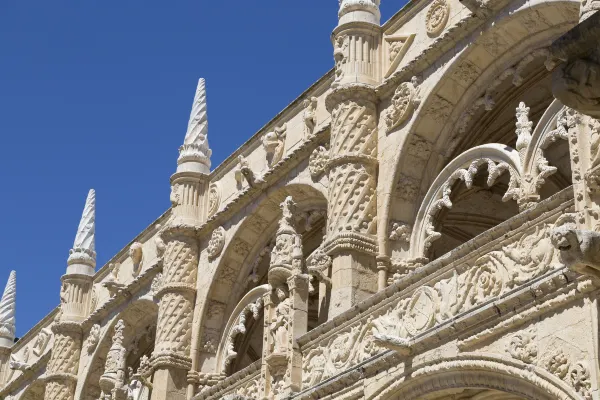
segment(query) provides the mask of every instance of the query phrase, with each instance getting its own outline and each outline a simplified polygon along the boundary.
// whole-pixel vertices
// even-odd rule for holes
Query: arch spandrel
[[[200,263],[208,262],[211,273],[199,278],[198,304],[194,324],[197,330],[195,343],[196,353],[192,362],[198,362],[198,372],[214,374],[222,372],[221,347],[225,339],[226,324],[229,319],[237,317],[233,313],[245,293],[253,287],[249,280],[252,273],[253,265],[272,241],[281,215],[280,205],[287,196],[292,196],[300,211],[327,210],[326,189],[321,180],[313,183],[304,164],[297,169],[296,175],[269,190],[245,208],[243,214],[228,226],[224,226],[226,233],[225,243],[219,256],[211,260],[204,253]],[[259,285],[264,282],[255,282]]]
[[[469,112],[472,107],[486,108],[493,105],[484,103],[486,91],[498,80],[521,83],[517,77],[520,70],[515,69],[527,54],[546,47],[578,21],[579,2],[574,1],[558,1],[548,3],[537,1],[527,3],[523,2],[510,5],[487,24],[460,42],[455,54],[444,64],[432,66],[421,75],[420,102],[411,121],[402,126],[400,131],[393,131],[380,138],[384,148],[401,149],[385,156],[390,158],[389,167],[382,163],[378,190],[380,213],[378,231],[380,254],[389,255],[388,239],[391,222],[396,219],[407,220],[416,216],[419,204],[431,183],[448,160],[448,151],[457,140],[461,123],[470,118]],[[426,144],[425,157],[416,157],[408,151],[415,142]],[[500,37],[505,45],[490,53],[489,48]],[[401,204],[402,215],[392,208],[393,204]],[[542,51],[538,51],[537,57],[543,57]],[[525,28],[527,35],[519,35]]]
[[[142,298],[125,304],[113,313],[107,321],[103,321],[95,344],[90,348],[89,334],[83,343],[82,354],[82,360],[87,359],[80,367],[84,370],[79,375],[83,378],[78,381],[75,399],[88,399],[99,394],[99,379],[103,372],[107,354],[112,342],[114,328],[119,320],[123,320],[126,326],[125,337],[126,346],[129,347],[136,338],[147,333],[151,336],[155,334],[158,315],[158,306],[153,300]],[[130,362],[131,353],[129,350],[127,358]]]

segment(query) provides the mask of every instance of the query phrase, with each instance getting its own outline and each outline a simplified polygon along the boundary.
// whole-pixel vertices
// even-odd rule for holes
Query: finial
[[[523,102],[520,102],[518,107],[516,110],[516,118],[517,116],[516,129],[517,139],[516,148],[519,152],[524,151],[530,143],[532,136],[531,132],[533,123],[529,120],[529,116],[530,108],[525,106],[527,105]]]
[[[379,25],[381,16],[379,7],[380,5],[380,0],[339,0],[340,7],[338,13],[339,21],[339,25],[349,22],[367,22]]]
[[[204,173],[209,173],[211,164],[210,159],[212,152],[209,147],[207,138],[208,132],[207,107],[206,85],[205,79],[201,78],[198,83],[197,89],[195,95],[184,143],[179,150],[180,154],[178,160],[178,172],[184,170],[188,171],[193,170]],[[192,163],[199,164],[195,166],[186,165]]]
[[[88,194],[80,222],[75,239],[73,247],[69,253],[67,273],[77,273],[89,275],[93,275],[96,263],[95,242],[95,192],[92,188]]]
[[[0,301],[0,347],[11,348],[14,342],[16,329],[15,318],[16,294],[16,271],[11,271],[2,297]]]

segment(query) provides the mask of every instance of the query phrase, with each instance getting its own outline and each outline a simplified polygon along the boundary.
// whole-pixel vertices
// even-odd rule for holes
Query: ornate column
[[[67,270],[65,275],[61,278],[62,284],[60,296],[61,304],[61,310],[52,329],[55,335],[55,340],[45,377],[46,387],[44,398],[48,400],[70,400],[74,398],[82,341],[82,331],[80,323],[89,316],[92,286],[96,263],[95,242],[95,190],[90,190],[88,194],[76,237],[67,262]]]
[[[271,261],[268,274],[268,281],[273,289],[271,293],[264,295],[264,330],[263,362],[261,374],[264,384],[264,399],[282,398],[300,390],[302,381],[302,356],[296,343],[296,339],[307,332],[308,318],[308,299],[309,279],[303,263],[303,258],[301,237],[297,232],[295,225],[295,210],[296,206],[291,197],[287,197],[281,205],[283,213],[276,236],[276,243],[271,255]]]
[[[124,345],[124,335],[125,325],[123,320],[119,320],[115,326],[112,340],[112,344],[107,354],[105,365],[104,372],[100,379],[100,386],[102,390],[101,399],[112,400],[126,400],[127,390],[125,383],[126,356],[127,351]]]
[[[376,192],[377,170],[377,96],[374,89],[379,79],[380,16],[379,9],[379,0],[342,0],[340,4],[339,25],[333,32],[334,54],[336,65],[336,77],[332,91],[326,99],[326,105],[332,117],[330,155],[326,168],[329,175],[328,214],[326,242],[324,248],[332,258],[332,286],[329,319],[348,309],[377,290]]]
[[[0,302],[0,388],[5,382],[9,367],[9,361],[12,347],[15,339],[16,325],[15,320],[16,298],[16,271],[11,271]]]
[[[179,399],[186,399],[187,375],[192,366],[190,354],[193,312],[196,290],[196,283],[199,253],[199,244],[196,235],[197,228],[206,220],[207,210],[206,202],[211,151],[208,146],[207,136],[208,128],[206,110],[206,91],[204,79],[200,79],[197,89],[184,143],[180,148],[177,171],[171,178],[171,199],[173,216],[162,232],[162,238],[166,246],[163,258],[163,276],[162,285],[155,295],[159,302],[158,322],[155,349],[151,359],[151,364],[154,371],[152,400]]]

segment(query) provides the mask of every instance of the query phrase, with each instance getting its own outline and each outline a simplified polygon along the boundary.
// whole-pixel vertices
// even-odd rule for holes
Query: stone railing
[[[562,300],[546,303],[558,305],[583,291],[576,286],[570,296],[566,291],[576,284],[574,275],[560,262],[558,252],[553,248],[550,234],[558,217],[573,208],[572,189],[568,188],[561,192],[467,242],[441,258],[430,263],[383,291],[378,293],[349,311],[318,327],[299,339],[303,357],[303,393],[328,380],[346,374],[357,367],[380,357],[388,358],[394,353],[395,357],[418,353],[435,347],[445,340],[460,339],[457,344],[461,350],[501,332],[504,325],[511,326],[523,322],[506,320],[492,328],[481,325],[486,321],[513,310],[516,305],[528,304],[543,296],[556,296],[564,291]],[[464,338],[459,335],[476,326],[488,328],[471,337]],[[530,319],[549,311],[546,307],[532,308]]]

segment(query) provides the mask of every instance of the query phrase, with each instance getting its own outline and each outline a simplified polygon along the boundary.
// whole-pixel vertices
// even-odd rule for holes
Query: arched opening
[[[199,371],[227,376],[239,371],[260,360],[263,350],[264,321],[262,299],[253,293],[267,287],[271,252],[275,244],[275,236],[281,216],[280,204],[290,195],[296,204],[296,230],[301,237],[304,260],[309,263],[322,244],[326,219],[326,200],[323,191],[307,184],[289,184],[279,188],[250,207],[252,211],[227,240],[227,244],[219,258],[214,260],[219,264],[212,279],[199,338]],[[308,330],[312,329],[327,319],[326,314],[327,285],[318,280],[331,273],[325,270],[322,276],[314,272],[309,297],[309,315]]]
[[[158,307],[152,300],[142,299],[126,305],[124,310],[120,313],[101,329],[100,339],[95,348],[91,349],[85,343],[82,351],[91,352],[89,363],[84,373],[84,381],[81,391],[81,399],[97,399],[102,398],[102,386],[101,381],[104,374],[109,352],[114,342],[115,328],[121,321],[124,328],[122,333],[123,339],[121,343],[125,350],[122,368],[125,372],[124,381],[119,383],[128,391],[126,395],[141,400],[146,400],[150,398],[151,392],[150,388],[141,384],[140,380],[146,380],[151,383],[152,374],[144,374],[148,366],[148,361],[154,349],[158,311]],[[139,374],[144,375],[142,379]]]

